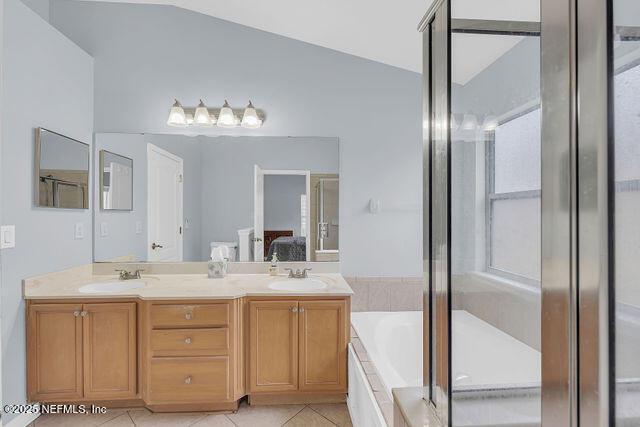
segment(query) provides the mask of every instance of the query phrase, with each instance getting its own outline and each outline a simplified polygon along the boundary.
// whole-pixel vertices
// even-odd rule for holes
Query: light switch
[[[107,222],[101,222],[100,227],[100,236],[102,237],[106,237],[109,235],[108,224]]]
[[[135,230],[136,234],[142,234],[142,222],[140,221],[136,221],[135,226]]]
[[[15,225],[5,225],[0,227],[0,249],[7,249],[15,247]]]
[[[77,239],[83,239],[84,237],[84,223],[80,222],[79,222],[75,224],[74,238]]]

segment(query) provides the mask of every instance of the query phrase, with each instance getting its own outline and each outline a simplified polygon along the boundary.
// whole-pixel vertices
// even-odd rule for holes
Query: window
[[[494,131],[487,132],[486,228],[487,234],[487,252],[486,263],[487,271],[529,284],[538,284],[540,280],[541,253],[540,242],[540,232],[541,144],[540,109],[537,107],[501,123]]]

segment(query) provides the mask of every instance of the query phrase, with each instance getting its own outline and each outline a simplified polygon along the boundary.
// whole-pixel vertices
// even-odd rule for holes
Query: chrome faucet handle
[[[136,279],[141,279],[141,273],[145,271],[145,269],[136,269],[133,275]]]
[[[289,272],[289,273],[288,277],[290,278],[294,278],[295,276],[294,277],[294,272],[292,268],[284,268],[284,270]]]
[[[312,270],[312,268],[304,268],[302,274],[304,278],[307,278],[308,277],[307,272]]]

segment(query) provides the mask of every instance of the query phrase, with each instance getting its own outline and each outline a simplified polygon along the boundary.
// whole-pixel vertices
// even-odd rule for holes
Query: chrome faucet
[[[288,277],[290,278],[303,279],[308,277],[307,272],[313,270],[310,268],[298,269],[294,271],[293,269],[289,268],[285,268],[285,271],[289,271],[289,273]]]
[[[133,272],[130,272],[126,270],[122,270],[116,269],[115,271],[119,272],[119,280],[124,280],[141,279],[141,273],[145,270],[141,269],[138,269]]]

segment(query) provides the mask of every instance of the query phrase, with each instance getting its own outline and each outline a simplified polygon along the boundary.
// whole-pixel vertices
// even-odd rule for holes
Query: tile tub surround
[[[345,277],[345,279],[352,289],[354,293],[352,297],[352,312],[369,311],[418,311],[422,310],[423,293],[424,289],[422,277]]]
[[[389,426],[393,426],[393,403],[392,398],[388,393],[381,381],[378,373],[365,348],[353,327],[350,328],[351,340],[351,344],[360,363],[365,373],[368,382],[377,404],[381,411],[385,420]]]
[[[210,279],[204,274],[143,274],[142,280],[146,283],[146,287],[116,293],[90,294],[80,292],[79,288],[85,285],[98,282],[117,281],[117,275],[97,275],[92,268],[84,266],[27,279],[23,281],[25,299],[88,298],[107,297],[116,298],[131,297],[146,300],[195,299],[231,299],[252,296],[325,296],[329,297],[340,296],[351,296],[353,292],[340,273],[310,274],[311,277],[324,281],[328,286],[324,289],[306,292],[272,290],[267,286],[274,281],[286,279],[284,274],[274,277],[263,274],[229,274],[223,279]]]
[[[126,409],[109,409],[106,414],[86,415],[71,414],[53,415],[44,415],[38,418],[32,425],[38,427],[100,426],[109,427],[144,427],[161,426],[226,427],[247,426],[274,427],[287,426],[350,427],[352,424],[345,404],[282,405],[261,407],[252,407],[243,402],[236,413],[222,414],[192,413],[159,413],[155,414],[144,408]]]

